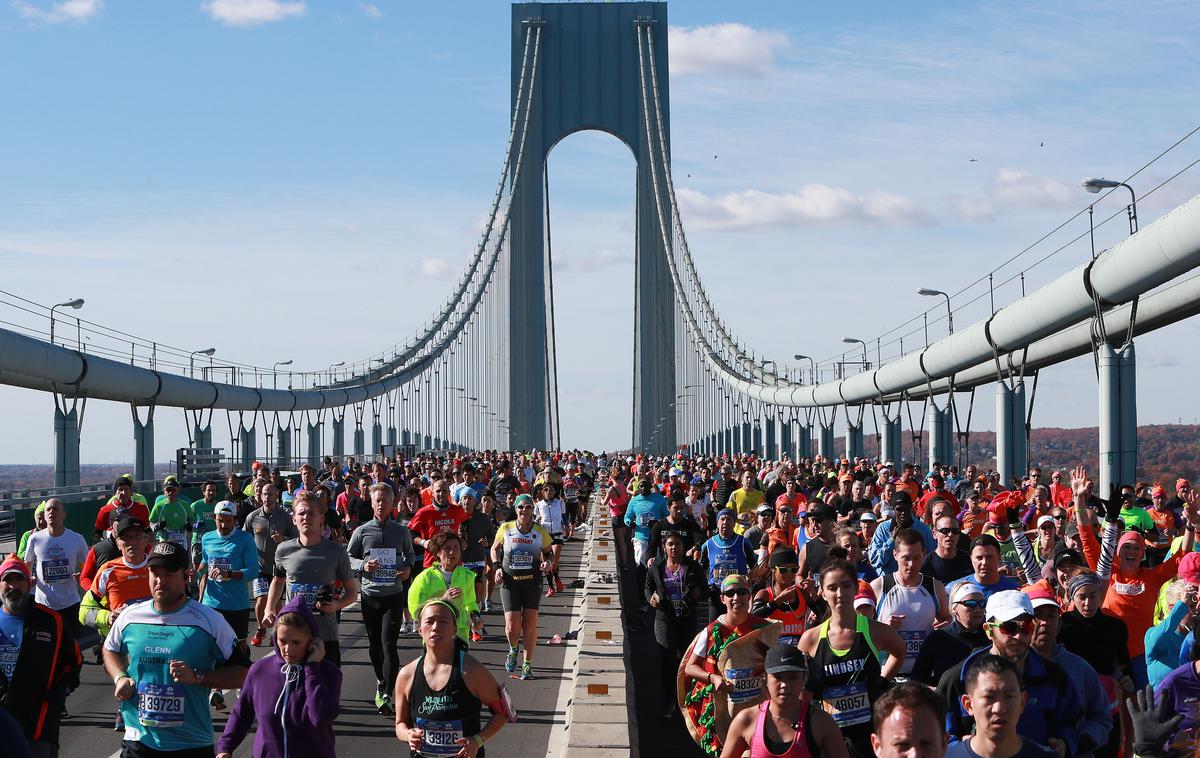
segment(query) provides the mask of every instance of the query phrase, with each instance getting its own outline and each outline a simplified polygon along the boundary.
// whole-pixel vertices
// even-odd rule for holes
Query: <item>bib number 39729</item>
[[[142,725],[158,728],[177,727],[183,725],[185,695],[184,684],[159,684],[144,682],[138,682],[138,718]]]

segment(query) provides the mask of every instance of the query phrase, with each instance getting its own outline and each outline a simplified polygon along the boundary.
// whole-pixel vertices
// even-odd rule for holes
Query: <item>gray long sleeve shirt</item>
[[[357,527],[351,536],[347,549],[350,559],[351,568],[360,575],[362,593],[369,596],[380,597],[397,594],[403,591],[403,583],[399,574],[404,568],[413,566],[416,561],[411,533],[406,526],[392,519],[383,522],[373,519]],[[369,560],[377,560],[378,564],[374,572],[364,572],[363,567]]]

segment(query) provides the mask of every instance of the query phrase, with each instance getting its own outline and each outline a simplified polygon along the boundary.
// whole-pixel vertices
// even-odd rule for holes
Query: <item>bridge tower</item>
[[[638,24],[653,33],[658,90],[662,105],[663,130],[669,134],[666,2],[631,3],[517,3],[512,6],[512,109],[516,110],[526,27],[536,24],[542,29],[524,158],[515,182],[509,240],[510,447],[546,449],[549,441],[549,405],[546,266],[543,181],[547,157],[557,142],[577,131],[598,130],[609,133],[628,146],[636,160],[636,270],[633,423],[633,448],[665,453],[676,445],[674,295],[655,204],[652,169],[659,171],[658,184],[663,208],[669,207],[662,167],[653,167],[644,129],[638,42]],[[669,135],[661,148],[670,159]]]

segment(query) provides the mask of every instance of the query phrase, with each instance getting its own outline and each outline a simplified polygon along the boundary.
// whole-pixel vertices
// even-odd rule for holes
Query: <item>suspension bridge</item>
[[[709,456],[756,451],[768,458],[830,456],[841,433],[848,457],[863,455],[865,429],[877,429],[883,459],[953,462],[963,459],[978,389],[995,385],[998,471],[1005,482],[1023,472],[1039,372],[1074,357],[1093,353],[1097,372],[1101,492],[1112,482],[1133,481],[1137,460],[1136,337],[1200,313],[1200,198],[1194,198],[1139,229],[1132,201],[1128,238],[967,327],[954,330],[952,296],[936,291],[921,293],[946,297],[948,336],[906,348],[897,328],[872,342],[856,340],[850,356],[810,365],[809,375],[764,358],[726,325],[706,289],[692,255],[672,173],[666,3],[636,2],[608,4],[517,3],[512,6],[511,116],[508,136],[486,222],[466,265],[441,304],[408,338],[368,356],[301,371],[288,364],[213,363],[211,350],[191,351],[65,314],[74,302],[46,306],[9,293],[4,302],[20,314],[0,327],[0,383],[43,392],[54,405],[55,486],[80,488],[79,441],[88,402],[103,401],[129,405],[135,441],[135,480],[153,481],[156,412],[164,407],[184,410],[188,451],[220,451],[223,438],[231,465],[245,471],[253,460],[318,463],[322,456],[371,458],[386,450],[551,449],[561,444],[546,179],[548,155],[557,143],[577,131],[601,130],[626,144],[636,161],[636,279],[630,448],[657,455],[684,449]],[[905,440],[905,419],[910,433],[927,432],[928,444]],[[1096,188],[1123,194],[1126,182],[1105,182]]]

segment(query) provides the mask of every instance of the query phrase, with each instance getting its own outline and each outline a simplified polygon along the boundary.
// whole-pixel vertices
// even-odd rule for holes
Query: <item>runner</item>
[[[798,557],[791,548],[783,547],[769,556],[770,584],[755,595],[751,611],[755,615],[779,621],[783,624],[779,639],[779,643],[793,646],[797,645],[805,629],[808,608],[805,596],[798,584]]]
[[[842,558],[826,561],[820,580],[821,597],[831,608],[831,618],[803,633],[798,648],[812,658],[812,673],[806,687],[833,718],[846,739],[849,754],[857,758],[866,758],[873,754],[870,742],[872,707],[887,686],[886,680],[898,673],[905,660],[906,649],[903,641],[892,627],[855,613],[854,599],[858,586],[857,569]],[[891,656],[880,666],[881,652]]]
[[[911,682],[897,684],[885,692],[876,703],[874,709],[874,731],[871,738],[877,758],[942,758],[948,742],[948,737],[945,731],[945,707],[935,693],[928,688]]]
[[[104,564],[98,571],[97,576],[90,589],[82,598],[78,621],[83,625],[97,630],[101,636],[107,636],[112,624],[126,607],[150,597],[149,571],[147,561],[150,538],[142,523],[129,516],[125,516],[113,524],[113,530],[116,534],[120,556]]]
[[[462,565],[462,538],[457,534],[450,532],[441,532],[427,543],[427,549],[437,554],[437,561],[428,569],[415,577],[409,590],[407,603],[412,617],[417,618],[420,607],[430,599],[442,598],[454,605],[459,626],[458,633],[465,649],[470,643],[472,629],[478,629],[480,620],[475,590],[476,577],[474,572]]]
[[[237,506],[230,501],[222,501],[215,507],[216,530],[206,533],[202,540],[202,562],[200,567],[202,604],[217,611],[230,627],[239,646],[244,647],[249,621],[250,602],[246,584],[259,572],[259,558],[253,537],[237,527]],[[211,705],[219,710],[225,710],[224,696],[219,689],[213,689],[210,698]]]
[[[59,498],[52,498],[46,501],[44,510],[47,528],[32,535],[24,553],[24,559],[36,579],[35,588],[36,602],[61,613],[68,626],[72,638],[77,637],[80,600],[78,577],[89,552],[84,537],[73,531],[65,528],[65,505]]]
[[[61,614],[35,601],[29,591],[33,578],[29,567],[13,554],[0,564],[0,706],[18,721],[34,756],[58,756],[60,719],[65,715],[65,701],[70,692],[78,687],[82,660],[71,626]]]
[[[518,643],[523,637],[525,653],[521,673],[523,679],[532,679],[532,662],[537,639],[537,625],[541,573],[549,569],[552,538],[547,529],[533,522],[534,503],[529,495],[519,495],[515,501],[516,519],[502,525],[496,534],[491,553],[492,563],[496,566],[494,578],[497,584],[501,584],[502,607],[505,615],[505,631],[509,647],[504,668],[510,673],[516,671]]]
[[[344,548],[334,540],[323,538],[324,512],[319,501],[311,491],[297,493],[293,503],[293,520],[299,537],[279,544],[276,551],[274,575],[268,596],[267,609],[263,619],[264,626],[272,626],[281,597],[289,601],[298,594],[310,602],[318,621],[319,629],[329,660],[340,667],[341,657],[336,612],[357,601],[359,586],[350,568],[349,557]],[[341,582],[344,592],[340,598],[335,597],[334,582]]]
[[[132,606],[118,616],[104,644],[104,667],[113,681],[125,726],[121,758],[139,758],[164,754],[187,758],[213,756],[213,732],[208,693],[214,689],[233,689],[242,687],[249,663],[248,655],[236,643],[231,629],[219,612],[186,597],[190,557],[186,549],[170,541],[156,544],[148,557],[152,600]]]
[[[756,708],[746,708],[733,718],[721,754],[722,758],[739,758],[749,749],[751,758],[774,756],[781,758],[838,758],[848,755],[841,733],[831,717],[802,698],[808,676],[810,663],[804,654],[792,646],[780,644],[767,652],[765,664],[767,698]]]
[[[254,756],[274,756],[335,758],[333,723],[338,716],[343,672],[326,659],[324,646],[318,634],[316,619],[299,595],[281,609],[272,638],[273,654],[256,661],[250,668],[239,696],[217,745],[217,758],[232,758],[232,753],[242,742],[253,724],[257,722],[254,744]]]
[[[725,610],[700,632],[690,652],[684,671],[690,682],[684,700],[684,707],[691,711],[692,721],[700,728],[699,745],[708,756],[718,756],[721,751],[721,743],[725,735],[718,734],[714,728],[716,723],[714,712],[716,691],[728,692],[732,684],[719,670],[718,663],[720,654],[730,643],[754,630],[761,628],[772,622],[750,613],[750,590],[747,578],[740,574],[731,574],[724,577],[720,585],[720,594]],[[733,517],[731,512],[727,517],[731,522]]]
[[[624,520],[630,497],[625,485],[620,478],[620,471],[615,466],[604,496],[604,503],[607,507],[612,524],[613,536],[618,566],[623,569],[629,566],[630,552],[630,531]]]
[[[369,655],[376,679],[375,705],[381,715],[390,715],[395,711],[391,696],[399,669],[398,642],[406,604],[405,590],[415,559],[411,534],[406,526],[392,519],[394,500],[392,487],[385,483],[370,485],[369,494],[373,518],[359,526],[351,536],[347,550],[352,570],[359,574],[361,581],[361,607],[364,626],[367,632]]]
[[[909,673],[911,678],[931,687],[935,687],[945,671],[963,661],[972,651],[990,643],[983,629],[985,617],[985,600],[982,588],[972,582],[965,582],[957,585],[950,597],[952,619],[949,625],[934,629],[926,639]]]
[[[677,673],[680,662],[686,654],[686,649],[696,632],[696,604],[704,597],[705,585],[703,570],[699,564],[685,553],[684,540],[677,532],[669,532],[663,541],[664,558],[649,570],[644,592],[647,601],[654,610],[654,636],[660,653],[660,671],[664,697],[662,712],[663,718],[670,718],[676,711]]]
[[[459,506],[451,502],[449,495],[449,484],[439,478],[430,486],[430,501],[428,505],[423,505],[414,515],[407,525],[413,536],[414,545],[424,549],[426,542],[440,531],[452,531],[457,533],[461,525],[467,518],[466,512]],[[425,550],[422,564],[426,568],[432,565],[436,557],[431,551]]]
[[[164,479],[164,494],[157,499],[148,519],[158,541],[169,541],[186,548],[191,544],[189,536],[194,518],[190,504],[179,497],[179,483],[177,477],[169,476]]]
[[[418,616],[423,645],[422,655],[402,669],[397,679],[395,694],[397,707],[395,729],[397,737],[416,756],[458,755],[464,758],[483,758],[485,742],[516,716],[505,691],[480,663],[455,644],[456,611],[452,603],[435,598],[421,608]],[[486,704],[492,718],[481,728],[480,710]]]
[[[134,484],[131,478],[125,474],[116,478],[114,485],[114,495],[98,512],[94,526],[96,537],[101,538],[114,522],[126,515],[130,515],[146,524],[150,524],[149,511],[144,498],[140,494],[134,493]]]
[[[1020,735],[1018,731],[1019,721],[1027,702],[1028,694],[1022,685],[1020,672],[1010,660],[996,655],[983,655],[976,658],[966,673],[962,706],[969,715],[977,719],[978,729],[965,740],[951,744],[945,755],[949,758],[1051,758],[1062,754]]]
[[[565,505],[565,540],[573,540],[575,531],[580,523],[580,494],[582,483],[578,477],[575,464],[569,462],[566,466],[566,470],[561,482],[562,490],[562,498]]]
[[[541,497],[536,504],[536,521],[549,532],[552,538],[552,558],[551,565],[545,576],[548,587],[544,597],[551,597],[565,589],[557,574],[557,569],[564,539],[563,534],[567,517],[562,499],[556,497],[557,485],[547,480],[540,485],[538,491]]]
[[[701,564],[707,568],[708,576],[710,614],[713,619],[723,613],[725,606],[720,588],[725,578],[731,575],[745,575],[754,563],[754,551],[741,535],[734,533],[735,515],[731,508],[723,508],[717,515],[717,533],[701,546]]]
[[[939,580],[921,573],[925,555],[923,537],[912,530],[900,529],[895,534],[893,551],[898,570],[872,581],[872,589],[878,598],[876,618],[896,630],[905,644],[906,655],[899,672],[906,674],[911,671],[926,638],[936,625],[948,624],[950,617],[946,590]]]
[[[491,519],[480,510],[477,499],[473,490],[463,492],[460,504],[469,517],[460,528],[463,545],[462,559],[464,567],[475,573],[475,595],[479,603],[481,612],[490,611],[490,605],[486,596],[487,578],[490,573],[488,562],[490,555],[490,547],[494,540],[496,528]],[[472,641],[481,641],[484,633],[482,622],[472,633]]]
[[[251,512],[244,521],[244,531],[253,537],[258,556],[257,572],[251,584],[251,592],[253,596],[256,628],[250,644],[255,647],[262,645],[265,628],[263,620],[268,610],[267,600],[274,572],[277,546],[286,540],[296,538],[296,531],[292,518],[280,505],[278,488],[273,483],[262,487],[262,505]]]
[[[204,535],[216,528],[214,510],[217,503],[218,486],[214,481],[205,481],[201,489],[202,499],[191,503],[193,521],[191,527],[191,552],[193,568],[198,567],[201,562],[201,541]]]

